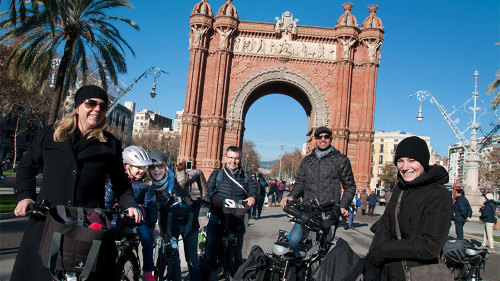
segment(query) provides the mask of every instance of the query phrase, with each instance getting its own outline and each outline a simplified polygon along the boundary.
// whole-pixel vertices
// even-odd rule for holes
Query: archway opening
[[[270,82],[262,85],[254,89],[245,102],[243,109],[244,130],[243,139],[254,142],[256,150],[260,155],[262,161],[270,161],[279,159],[281,151],[280,147],[283,143],[283,153],[290,153],[297,149],[302,150],[304,144],[308,141],[307,134],[311,126],[310,121],[313,114],[313,107],[305,93],[300,89],[290,83],[286,83],[281,82]]]

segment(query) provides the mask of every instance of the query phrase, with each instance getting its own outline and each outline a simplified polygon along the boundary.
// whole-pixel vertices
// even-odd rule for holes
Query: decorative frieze
[[[337,59],[336,53],[337,45],[335,44],[303,42],[296,41],[292,41],[284,37],[278,40],[274,39],[257,38],[249,37],[239,36],[235,38],[233,46],[233,52],[236,54],[241,53],[280,56],[288,56],[292,58],[308,58],[328,60],[333,61]]]

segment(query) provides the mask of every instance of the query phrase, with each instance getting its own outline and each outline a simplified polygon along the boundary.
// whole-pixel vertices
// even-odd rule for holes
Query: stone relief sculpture
[[[370,62],[372,62],[376,60],[376,56],[378,49],[381,45],[381,44],[380,40],[375,41],[374,43],[370,43],[369,41],[365,40],[364,42],[368,49],[369,53],[369,58]]]
[[[276,22],[275,27],[275,32],[284,32],[285,34],[290,32],[292,33],[296,33],[298,28],[297,29],[297,24],[299,20],[300,19],[293,19],[293,15],[288,11],[287,11],[283,13],[282,14],[281,18],[277,17],[275,17]]]
[[[353,38],[346,40],[340,39],[340,41],[343,47],[343,58],[345,59],[349,59],[349,51],[351,47],[355,42],[355,39],[351,39]]]
[[[305,42],[289,41],[286,37],[279,40],[273,39],[254,38],[246,37],[236,37],[234,41],[233,50],[236,53],[262,54],[267,55],[293,56],[299,58],[313,58],[331,60],[336,60],[336,52],[337,44],[332,44],[315,43]],[[352,45],[355,42],[351,42]]]
[[[220,48],[227,48],[228,39],[231,34],[235,30],[229,29],[225,31],[221,30],[220,28],[216,28],[216,29],[219,34],[221,39],[220,42]]]
[[[198,28],[194,26],[191,26],[191,30],[192,32],[190,38],[194,37],[194,41],[192,46],[196,47],[200,47],[201,40],[204,34],[207,30],[209,28],[202,28],[200,27]]]

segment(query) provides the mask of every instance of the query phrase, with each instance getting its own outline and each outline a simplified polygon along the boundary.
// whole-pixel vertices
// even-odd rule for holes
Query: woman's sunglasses
[[[92,109],[96,107],[97,106],[99,106],[100,110],[106,112],[108,109],[108,104],[104,102],[99,102],[94,100],[88,99],[86,99],[83,103],[87,109]]]
[[[166,166],[163,164],[159,163],[157,164],[153,164],[149,166],[150,171],[151,170],[162,169]]]

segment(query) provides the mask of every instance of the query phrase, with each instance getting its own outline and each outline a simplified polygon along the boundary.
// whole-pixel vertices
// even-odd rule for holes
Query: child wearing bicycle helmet
[[[154,230],[157,219],[157,204],[153,189],[149,183],[146,172],[152,161],[145,149],[139,146],[130,146],[125,148],[122,154],[125,170],[131,182],[136,202],[141,206],[144,213],[144,219],[140,224],[135,226],[142,245],[143,265],[143,280],[150,281],[154,280],[152,273],[154,271],[153,250]],[[106,187],[105,200],[106,208],[112,208],[114,201],[114,195],[112,190],[112,186],[109,182]]]

